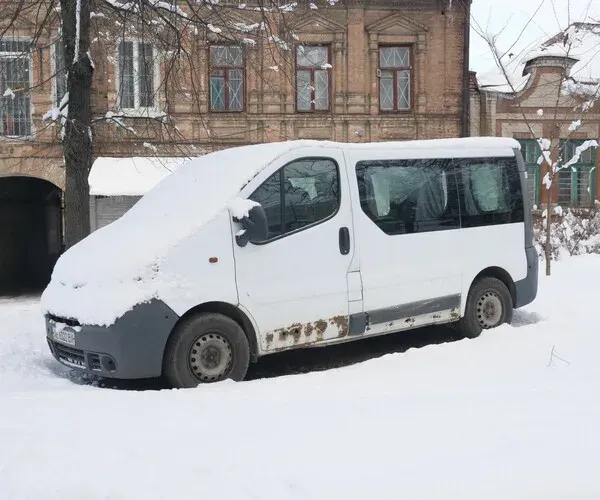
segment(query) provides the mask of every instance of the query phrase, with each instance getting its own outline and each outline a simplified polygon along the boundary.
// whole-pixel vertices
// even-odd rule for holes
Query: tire
[[[504,323],[510,323],[512,320],[513,309],[512,298],[508,289],[504,283],[496,278],[486,277],[476,281],[472,286],[467,299],[465,314],[457,323],[458,329],[466,338],[475,338],[479,336],[484,329],[489,329],[494,328]]]
[[[250,358],[250,352],[248,340],[241,326],[230,318],[221,314],[206,313],[192,316],[186,319],[179,325],[175,329],[168,340],[163,361],[163,374],[171,386],[175,388],[191,388],[203,383],[217,382],[226,379],[231,379],[235,381],[242,381],[246,375]]]

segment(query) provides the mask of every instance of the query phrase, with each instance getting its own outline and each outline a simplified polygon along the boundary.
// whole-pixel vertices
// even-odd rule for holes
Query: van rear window
[[[524,215],[523,196],[520,175],[515,158],[476,158],[474,159],[462,159],[454,161],[456,173],[458,177],[458,192],[461,203],[461,227],[472,227],[519,222],[524,222]]]
[[[361,206],[365,214],[384,232],[391,235],[444,230],[524,221],[524,214],[520,175],[514,158],[476,158],[472,159],[425,159],[403,160],[365,161],[357,163],[356,170]]]

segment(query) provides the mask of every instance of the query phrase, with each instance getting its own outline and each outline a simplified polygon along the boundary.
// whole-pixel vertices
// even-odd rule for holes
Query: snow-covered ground
[[[0,499],[88,500],[187,499],[400,499],[512,499],[600,499],[600,323],[597,288],[600,277],[600,255],[585,255],[557,262],[552,278],[541,277],[540,292],[534,304],[516,312],[513,325],[486,332],[478,339],[439,344],[387,355],[341,368],[234,383],[226,382],[191,390],[129,391],[104,388],[84,382],[52,359],[45,344],[43,322],[36,297],[0,301]],[[353,343],[353,353],[377,351],[376,343],[394,346],[391,339]],[[311,351],[323,360],[331,356],[330,366],[338,366],[340,349]],[[301,355],[310,360],[311,350]]]

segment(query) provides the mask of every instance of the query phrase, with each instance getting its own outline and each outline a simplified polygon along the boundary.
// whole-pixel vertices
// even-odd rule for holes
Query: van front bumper
[[[161,376],[163,355],[167,340],[179,317],[162,301],[153,300],[147,303],[139,304],[116,320],[112,325],[105,327],[94,325],[82,325],[70,318],[62,318],[51,315],[45,315],[47,341],[54,357],[63,364],[98,376],[123,379],[150,378]]]

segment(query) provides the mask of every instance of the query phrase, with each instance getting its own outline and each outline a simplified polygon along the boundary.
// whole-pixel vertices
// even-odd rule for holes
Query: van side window
[[[455,161],[457,176],[459,180],[459,197],[461,202],[462,222],[462,227],[475,227],[524,221],[524,213],[521,182],[515,158],[476,158],[474,159],[463,159]]]
[[[249,198],[261,204],[266,211],[269,227],[269,240],[326,219],[333,215],[339,207],[339,177],[337,164],[329,159],[301,159],[287,165],[268,178]]]
[[[454,229],[459,228],[459,211],[455,177],[453,172],[452,161],[448,159],[411,160],[362,161],[357,163],[356,169],[361,207],[367,216],[386,234],[393,235]]]

